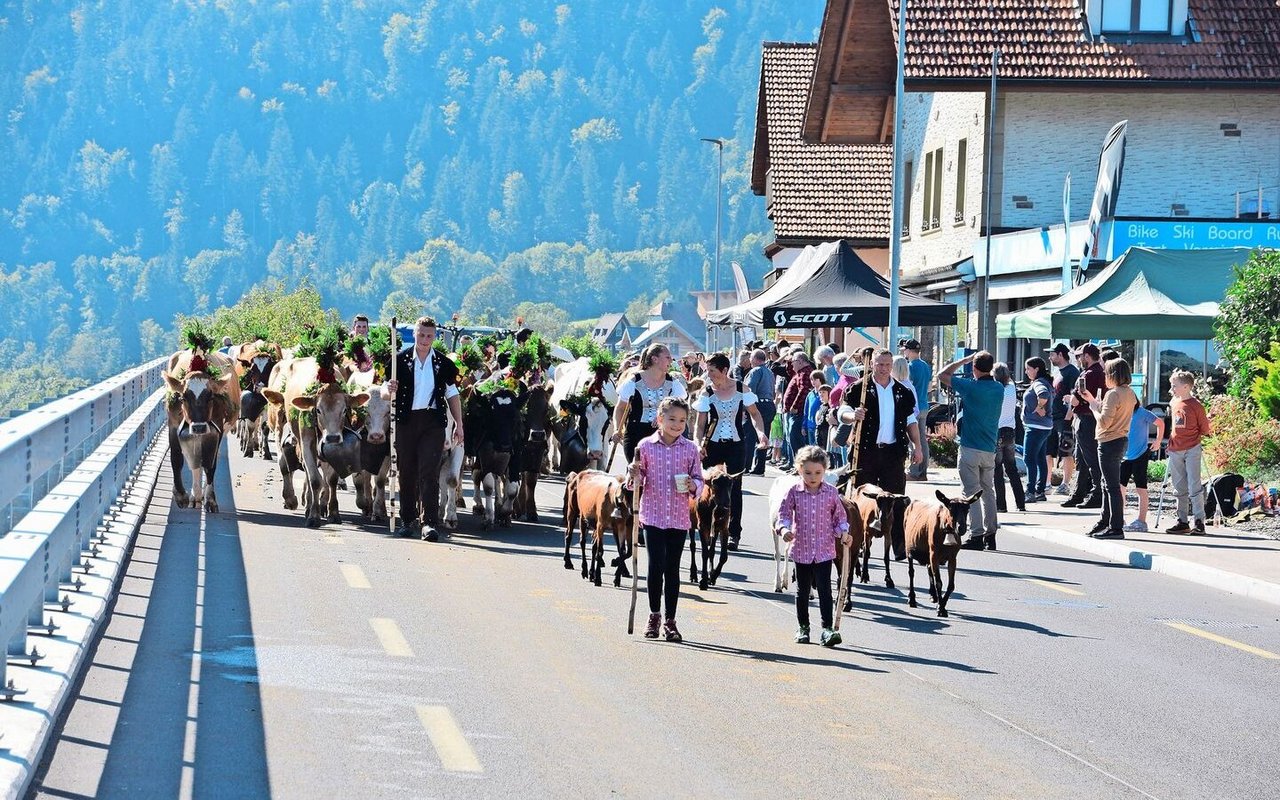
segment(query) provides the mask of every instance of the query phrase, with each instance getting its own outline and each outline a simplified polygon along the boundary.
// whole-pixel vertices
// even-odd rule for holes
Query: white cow
[[[364,521],[384,521],[388,518],[386,502],[388,481],[391,460],[389,434],[392,401],[383,396],[374,369],[353,373],[349,382],[367,391],[369,399],[365,407],[367,412],[361,443],[361,468],[354,478],[357,505],[361,511]]]
[[[774,542],[775,560],[775,591],[781,592],[788,589],[790,580],[790,543],[787,544],[785,558],[782,552],[781,538],[778,534],[778,519],[783,500],[790,489],[800,483],[802,479],[794,475],[782,475],[773,482],[769,494],[770,535]]]
[[[447,414],[447,424],[445,434],[445,444],[440,465],[439,486],[440,495],[439,502],[443,528],[456,531],[457,525],[457,505],[462,489],[462,473],[465,454],[464,446],[460,444],[455,446],[453,442],[456,425],[452,414]]]
[[[605,443],[611,424],[611,413],[618,401],[616,385],[611,378],[600,384],[598,392],[586,400],[582,400],[596,383],[596,377],[586,356],[558,366],[553,371],[554,388],[550,400],[553,411],[580,415],[586,419],[585,443],[588,454],[588,468],[604,469]],[[553,437],[551,447],[552,467],[558,469],[560,465],[560,437]]]

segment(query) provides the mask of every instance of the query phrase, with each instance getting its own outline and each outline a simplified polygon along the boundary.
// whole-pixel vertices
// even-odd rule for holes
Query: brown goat
[[[872,484],[865,484],[856,488],[852,498],[845,495],[846,503],[854,508],[860,519],[863,533],[861,539],[855,534],[855,541],[851,548],[854,564],[847,577],[851,594],[853,574],[857,573],[861,582],[869,582],[869,563],[872,541],[875,537],[884,537],[885,586],[891,589],[895,586],[890,571],[890,538],[887,534],[892,531],[899,515],[904,513],[911,503],[909,496],[890,493]],[[851,600],[845,604],[845,611],[852,610]],[[861,552],[861,564],[857,556]]]
[[[950,499],[940,491],[936,492],[937,500],[916,501],[907,508],[905,520],[905,541],[908,558],[909,584],[909,606],[917,607],[914,583],[914,566],[917,561],[927,569],[931,597],[937,605],[937,617],[947,617],[946,605],[954,589],[957,558],[967,524],[969,508],[983,494],[981,490],[969,496]],[[948,584],[944,594],[941,587],[941,566],[944,562],[948,567]]]
[[[729,525],[731,510],[731,492],[734,481],[741,479],[742,473],[730,474],[723,464],[717,464],[703,472],[704,485],[700,493],[690,505],[703,548],[701,577],[697,579],[700,590],[706,590],[709,586],[714,586],[728,558]],[[694,545],[693,534],[691,530],[691,583],[695,576]],[[718,539],[720,546],[720,557],[714,568],[710,568],[710,562],[716,558],[716,543]]]
[[[601,586],[601,574],[604,564],[603,554],[606,529],[611,527],[619,555],[611,564],[616,567],[614,585],[619,586],[623,577],[631,577],[625,562],[630,557],[632,517],[631,497],[617,478],[601,471],[587,470],[571,474],[566,482],[565,497],[565,542],[564,565],[566,569],[574,569],[570,553],[572,535],[575,528],[580,528],[580,542],[582,563],[581,576],[590,580],[597,586]],[[589,564],[586,553],[587,527],[591,526],[592,554]]]

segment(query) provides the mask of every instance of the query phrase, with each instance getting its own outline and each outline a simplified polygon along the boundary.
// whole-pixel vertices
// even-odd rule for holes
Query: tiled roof
[[[602,343],[606,341],[618,325],[625,320],[625,313],[609,313],[603,315],[597,320],[593,326],[592,335],[595,340]],[[603,330],[603,334],[595,335],[598,330]]]
[[[770,213],[777,239],[887,239],[892,188],[892,146],[885,144],[859,145],[810,144],[801,140],[801,129],[817,54],[817,44],[764,43],[752,182],[756,194],[765,194],[765,170],[769,170]]]
[[[1003,81],[1016,80],[1280,82],[1280,3],[1275,0],[1188,0],[1191,23],[1186,37],[1157,37],[1094,32],[1090,42],[1082,15],[1085,0],[908,0],[906,80],[989,79],[991,50],[1000,47],[999,78]],[[897,0],[887,0],[896,37]]]

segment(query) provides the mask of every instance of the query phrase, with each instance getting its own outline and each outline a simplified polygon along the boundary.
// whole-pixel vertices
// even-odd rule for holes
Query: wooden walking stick
[[[608,458],[606,463],[606,467],[605,471],[607,474],[611,474],[611,468],[618,446],[618,441],[613,441]]]
[[[850,549],[848,545],[842,545],[842,567],[838,574],[839,586],[835,630],[839,631],[845,607],[848,600],[852,575],[850,560]],[[846,487],[846,497],[852,499],[856,491],[856,485],[860,447],[862,420],[856,419],[851,437],[850,466],[850,480]],[[868,356],[864,361],[861,396],[859,407],[865,408],[871,375],[871,360]],[[892,532],[884,531],[884,536],[890,536]]]
[[[633,515],[631,537],[631,575],[632,579],[629,615],[627,633],[631,636],[634,632],[634,625],[638,588],[638,550],[639,506],[640,491],[637,484],[632,491],[632,511]]]
[[[396,416],[393,396],[392,401],[392,408],[389,420],[390,466],[388,472],[388,515],[390,532],[394,533],[397,527],[398,506],[397,502],[398,494],[398,466],[396,446]],[[398,343],[397,319],[393,315],[390,325],[391,360],[390,371],[390,381],[397,381]]]

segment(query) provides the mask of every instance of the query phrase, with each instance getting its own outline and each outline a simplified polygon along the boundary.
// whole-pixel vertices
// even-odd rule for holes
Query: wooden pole
[[[634,632],[634,625],[638,588],[638,551],[639,503],[640,492],[638,487],[632,490],[632,506],[633,516],[631,541],[630,545],[632,550],[632,563],[631,568],[632,578],[630,606],[627,633],[631,636]]]
[[[618,446],[618,442],[616,441],[612,444],[606,464],[605,472],[611,475],[611,468]]]
[[[839,630],[849,593],[849,587],[853,573],[850,568],[850,548],[845,544],[842,548],[842,567],[838,576],[839,583],[837,616],[835,622],[835,630]],[[855,421],[851,437],[850,462],[850,480],[846,488],[846,497],[852,499],[856,491],[862,420]],[[872,379],[872,358],[864,359],[861,395],[859,407],[865,409],[869,386]],[[891,532],[885,531],[884,535],[889,536]]]
[[[839,573],[839,588],[834,630],[839,631],[841,626],[845,604],[848,599],[850,579],[853,573],[850,569],[850,547],[842,544],[842,568]]]
[[[391,413],[389,423],[389,437],[391,462],[388,472],[388,516],[390,532],[394,533],[397,527],[398,507],[396,500],[398,496],[398,466],[396,446],[396,435],[397,431],[395,407],[395,399],[393,396]],[[390,326],[391,362],[389,375],[391,381],[397,381],[398,343],[397,318],[392,316]]]

